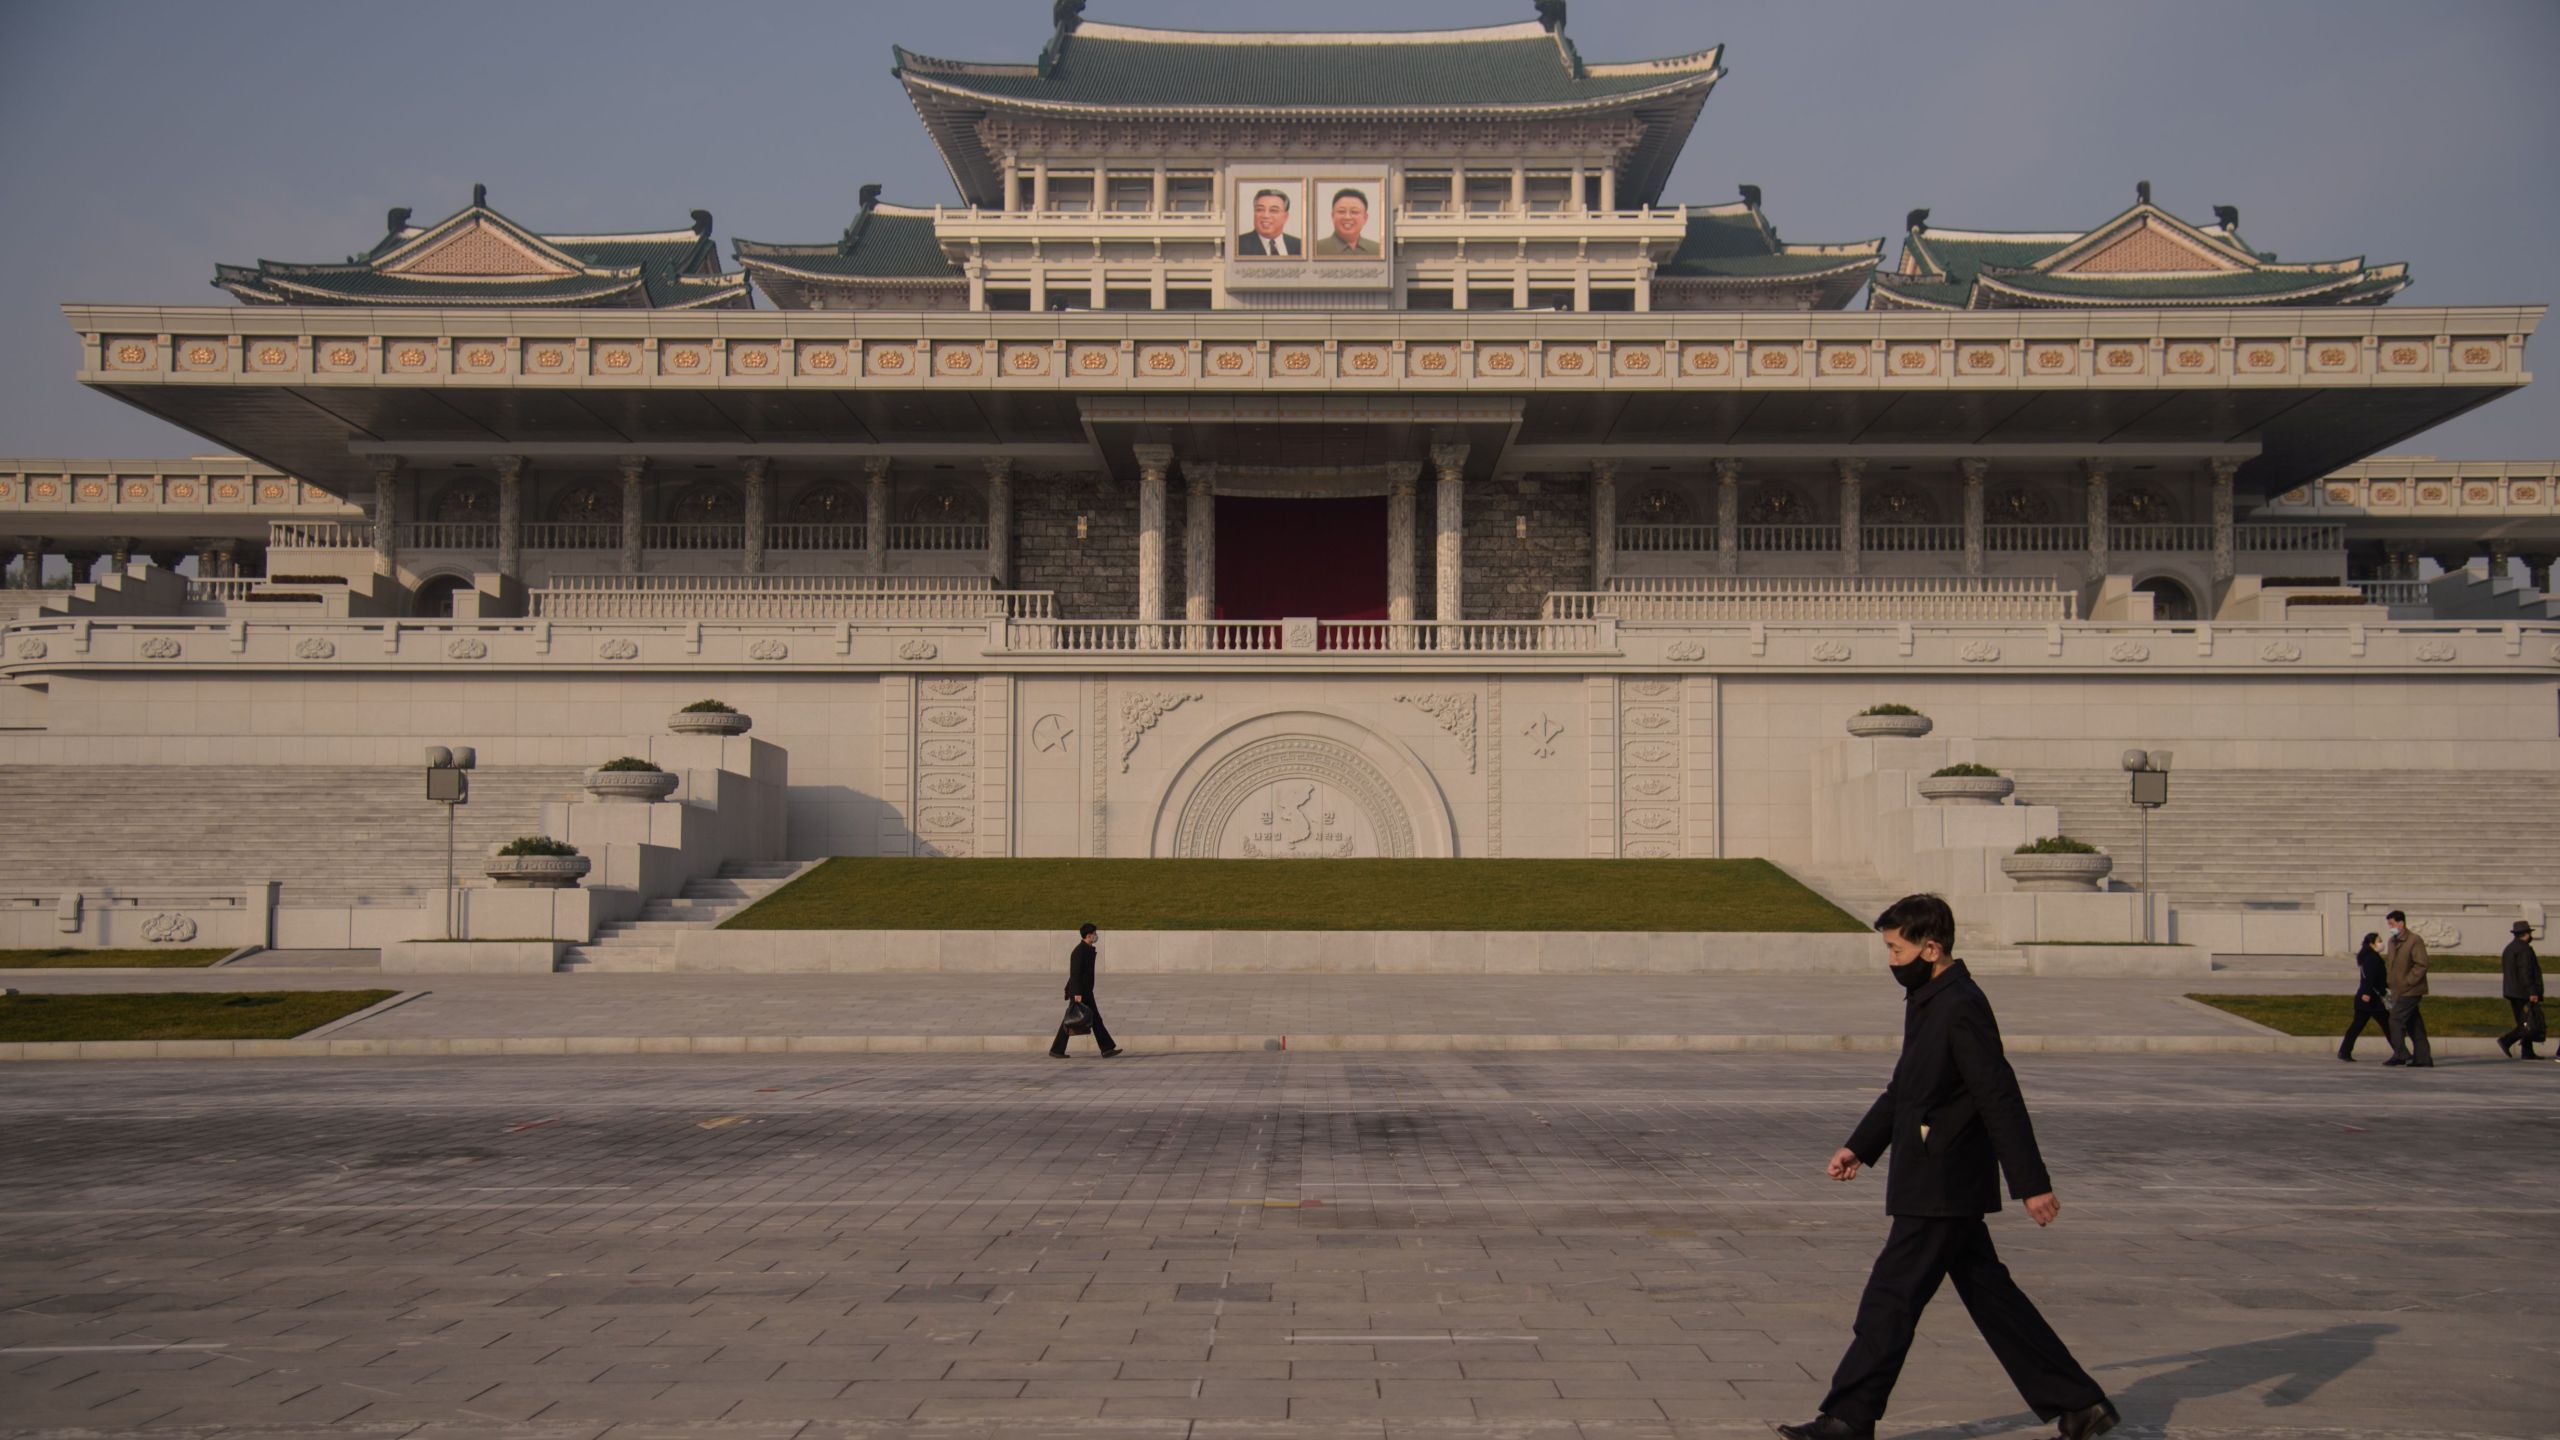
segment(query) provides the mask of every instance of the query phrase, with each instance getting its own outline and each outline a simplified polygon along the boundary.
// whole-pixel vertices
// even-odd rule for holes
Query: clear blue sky
[[[446,0],[404,5],[338,0],[0,2],[0,395],[0,454],[137,456],[187,453],[202,443],[72,383],[77,353],[60,301],[230,303],[207,283],[217,261],[334,259],[372,244],[391,205],[439,218],[486,181],[496,206],[538,229],[674,229],[695,206],[714,210],[721,239],[822,240],[838,234],[868,180],[894,200],[931,204],[955,193],[890,72],[892,42],[944,56],[1029,60],[1049,33],[1049,0],[949,0],[933,6],[806,0],[708,6],[643,0]],[[1905,210],[1927,205],[1942,226],[2076,228],[2116,213],[2146,177],[2162,204],[2202,221],[2216,202],[2238,205],[2250,241],[2294,259],[2367,255],[2413,265],[2412,304],[2547,302],[2559,292],[2560,4],[2552,0],[2113,0],[2109,3],[1573,0],[1568,28],[1587,58],[1636,59],[1726,43],[1729,76],[1710,101],[1666,198],[1720,202],[1754,181],[1783,233],[1811,241],[1898,234]],[[1528,19],[1529,0],[1294,0],[1278,8],[1200,0],[1093,0],[1090,18],[1205,28],[1433,28]],[[2540,458],[2560,453],[2560,333],[2533,347],[2550,378],[2406,447],[2446,456]]]

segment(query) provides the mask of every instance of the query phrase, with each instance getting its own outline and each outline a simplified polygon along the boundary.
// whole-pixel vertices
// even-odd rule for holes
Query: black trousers
[[[2393,998],[2389,1004],[2390,1024],[2386,1032],[2395,1058],[2405,1058],[2416,1064],[2432,1064],[2431,1049],[2422,1014],[2423,996]]]
[[[2024,1401],[2044,1420],[2101,1402],[2105,1395],[2016,1284],[1999,1258],[1983,1217],[1896,1217],[1861,1298],[1852,1339],[1820,1409],[1842,1420],[1871,1426],[1879,1421],[1913,1342],[1920,1315],[1944,1279],[1952,1279],[1961,1300]]]
[[[2390,1038],[2389,1014],[2387,1006],[2379,1001],[2366,1002],[2361,999],[2353,1001],[2353,1018],[2342,1039],[2340,1050],[2341,1055],[2351,1055],[2355,1045],[2369,1023],[2377,1027],[2388,1042]],[[2393,1053],[2400,1053],[2395,1045]]]
[[[2504,997],[2510,1006],[2514,1021],[2513,1028],[2499,1038],[2502,1045],[2522,1042],[2523,1053],[2530,1056],[2534,1042],[2528,1036],[2530,1032],[2526,1022],[2526,1013],[2529,1001],[2516,997]]]
[[[1091,1036],[1098,1049],[1106,1052],[1117,1048],[1104,1021],[1095,998],[1089,994],[1083,1001],[1091,1017]],[[1051,1045],[1051,1054],[1066,1054],[1070,1034],[1062,1023]]]

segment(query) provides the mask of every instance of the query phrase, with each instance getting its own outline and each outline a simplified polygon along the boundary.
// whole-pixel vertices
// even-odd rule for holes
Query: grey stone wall
[[[1591,558],[1589,480],[1583,475],[1542,474],[1507,478],[1468,491],[1464,530],[1463,619],[1521,620],[1537,619],[1544,596],[1550,591],[1589,589]],[[1429,487],[1425,485],[1418,586],[1423,612],[1431,611]],[[1527,519],[1527,539],[1519,538],[1517,521]]]
[[[1013,588],[1053,591],[1061,618],[1130,619],[1138,613],[1138,508],[1136,487],[1095,473],[1025,475],[1015,485]],[[1166,614],[1181,617],[1185,496],[1178,482],[1167,487]],[[1086,516],[1086,537],[1076,539],[1077,515]]]

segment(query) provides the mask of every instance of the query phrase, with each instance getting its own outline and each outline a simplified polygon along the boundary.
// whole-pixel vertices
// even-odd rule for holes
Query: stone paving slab
[[[0,1147],[0,1436],[761,1438],[1079,1436],[1644,1440],[1758,1435],[1817,1401],[1883,1225],[1879,1184],[1832,1185],[1817,1169],[1884,1077],[1880,1056],[1239,1054],[1058,1067],[1035,1057],[627,1059],[103,1065],[14,1071]],[[2559,1339],[2541,1266],[2560,1230],[2544,1161],[2513,1159],[2560,1117],[2560,1066],[2460,1066],[2413,1085],[2365,1066],[2025,1056],[2020,1064],[2065,1214],[2039,1231],[2013,1209],[1993,1221],[2008,1260],[2147,1440],[2456,1440],[2544,1433]],[[1884,1433],[1896,1440],[2038,1435],[1950,1295],[1932,1310]]]

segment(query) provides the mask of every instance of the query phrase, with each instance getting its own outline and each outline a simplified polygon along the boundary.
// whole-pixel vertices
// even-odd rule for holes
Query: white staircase
[[[2560,618],[2560,597],[2548,596],[2527,584],[2518,583],[2503,573],[2494,576],[2483,566],[2468,566],[2448,572],[2427,583],[2430,611],[2433,619],[2543,622]]]
[[[674,898],[647,901],[636,920],[606,922],[591,942],[563,947],[558,972],[648,972],[672,969],[676,936],[686,931],[711,928],[754,901],[774,891],[817,861],[731,861],[725,862],[716,876],[695,878]]]

